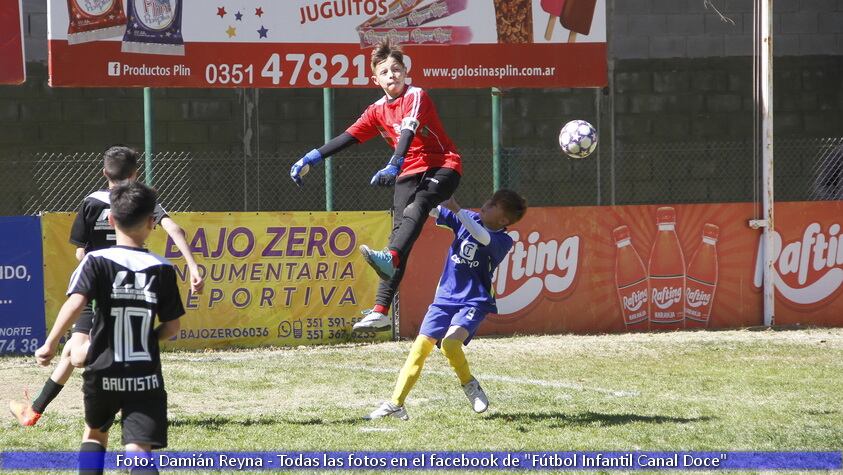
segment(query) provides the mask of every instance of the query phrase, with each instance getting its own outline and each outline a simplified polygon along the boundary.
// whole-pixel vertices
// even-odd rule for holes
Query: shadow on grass
[[[590,412],[571,414],[559,412],[532,412],[528,413],[492,413],[486,419],[501,420],[513,423],[525,423],[550,422],[550,427],[554,428],[578,425],[582,426],[589,425],[612,426],[634,423],[663,424],[682,424],[696,422],[704,422],[714,419],[708,416],[688,418],[653,415],[623,414],[613,414]]]
[[[291,419],[283,417],[275,417],[263,416],[259,417],[225,416],[196,417],[173,419],[168,422],[171,427],[193,427],[207,429],[219,429],[229,426],[263,426],[286,425],[300,425],[304,426],[315,425],[354,425],[367,422],[361,418],[328,419],[319,417],[313,417],[301,419]]]

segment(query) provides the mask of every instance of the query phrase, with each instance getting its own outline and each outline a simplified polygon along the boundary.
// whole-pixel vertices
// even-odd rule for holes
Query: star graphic
[[[255,10],[255,15],[259,17],[263,17],[261,16],[264,14],[264,10],[263,12],[262,7],[257,7]]]
[[[262,25],[261,29],[257,30],[257,31],[259,34],[259,38],[267,38],[267,34],[269,30],[267,29]]]
[[[236,36],[236,28],[232,27],[234,26],[229,26],[225,33],[227,33],[229,38],[232,38]]]
[[[237,21],[242,21],[242,18],[243,14],[239,11],[235,13],[235,17]]]
[[[225,9],[225,7],[218,7],[218,11],[216,15],[219,16],[221,17],[219,18],[223,18],[227,13]]]

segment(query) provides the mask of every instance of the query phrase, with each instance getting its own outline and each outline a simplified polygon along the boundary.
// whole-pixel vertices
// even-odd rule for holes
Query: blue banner
[[[44,341],[46,336],[44,306],[44,289],[41,226],[39,217],[21,216],[23,217],[0,217],[0,354],[32,354]]]
[[[0,470],[34,470],[93,469],[128,470],[155,466],[161,469],[250,471],[269,470],[479,470],[554,470],[622,471],[635,470],[837,470],[843,469],[843,457],[839,452],[571,452],[286,452],[155,452],[149,457],[110,451],[103,462],[91,453],[86,453],[80,464],[79,454],[68,452],[0,452]]]

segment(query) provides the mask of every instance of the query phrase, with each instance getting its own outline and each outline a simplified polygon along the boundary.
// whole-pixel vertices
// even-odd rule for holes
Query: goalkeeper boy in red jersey
[[[364,245],[360,247],[360,252],[382,279],[378,288],[375,304],[361,321],[354,325],[354,330],[386,331],[393,325],[387,314],[394,295],[401,281],[411,250],[423,227],[429,212],[440,203],[448,199],[458,187],[462,171],[461,157],[445,132],[432,101],[423,89],[405,84],[407,71],[402,52],[387,41],[373,50],[371,61],[374,82],[382,88],[385,95],[367,108],[358,120],[342,134],[320,147],[309,152],[292,166],[290,176],[299,186],[310,167],[352,145],[365,142],[379,135],[395,150],[386,165],[372,176],[370,184],[377,186],[394,186],[393,211],[393,228],[386,250],[374,250]]]

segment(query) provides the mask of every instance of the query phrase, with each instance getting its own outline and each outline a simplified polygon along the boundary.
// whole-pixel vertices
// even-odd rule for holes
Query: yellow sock
[[[414,342],[406,361],[400,372],[392,397],[392,402],[402,407],[407,396],[419,377],[425,361],[433,350],[434,344],[426,336],[419,335]]]
[[[462,386],[474,379],[470,372],[468,363],[463,350],[463,342],[456,339],[452,339],[444,338],[441,343],[441,348],[443,353],[456,373]]]

